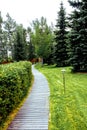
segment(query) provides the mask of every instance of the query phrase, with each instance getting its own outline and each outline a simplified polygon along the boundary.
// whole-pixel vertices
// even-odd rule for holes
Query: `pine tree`
[[[35,52],[35,48],[31,41],[30,40],[29,45],[28,49],[29,47],[28,52],[28,60],[30,60],[30,61],[34,58],[36,57]]]
[[[25,33],[24,35],[25,30],[24,30],[22,25],[18,26],[17,25],[16,35],[14,47],[14,60],[18,61],[22,60],[26,60],[26,48],[25,37]]]
[[[2,21],[1,11],[0,14],[0,59],[4,58],[3,57],[2,48],[3,50],[2,38],[2,25],[3,19]]]
[[[67,57],[68,59],[67,50],[66,35],[67,34],[66,29],[66,15],[65,10],[63,6],[63,4],[61,1],[60,10],[58,13],[58,17],[56,27],[56,31],[54,32],[55,34],[55,39],[56,43],[55,48],[55,55],[54,59],[55,59],[56,66],[66,66],[67,64]]]
[[[7,18],[5,22],[4,20],[4,27],[5,35],[7,38],[6,45],[7,43],[7,51],[11,51],[12,57],[13,59],[13,50],[14,42],[14,38],[16,26],[16,21],[15,23],[14,19],[12,19],[10,15],[8,14],[10,13],[7,13],[6,18]]]
[[[6,47],[5,36],[5,32],[3,30],[3,19],[1,15],[1,11],[0,14],[0,60],[7,58],[7,52]]]
[[[71,48],[71,59],[70,59],[72,67],[73,67],[73,71],[87,71],[87,1],[83,0],[81,1],[77,0],[79,1],[69,1],[71,6],[75,8],[75,9],[71,15],[71,23],[70,21],[71,25],[70,24],[71,28],[71,32],[70,36]]]

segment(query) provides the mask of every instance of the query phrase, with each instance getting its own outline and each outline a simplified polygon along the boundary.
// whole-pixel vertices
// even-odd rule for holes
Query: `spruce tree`
[[[14,53],[13,55],[14,51],[13,53],[14,45],[14,38],[16,26],[16,21],[10,17],[12,16],[8,15],[10,14],[8,13],[7,12],[6,19],[4,22],[4,30],[5,34],[4,32],[5,35],[3,35],[7,37],[6,45],[7,47],[7,52],[10,51],[11,51],[11,56],[12,60],[13,58]],[[6,39],[6,38],[5,37],[5,39]]]
[[[35,52],[35,48],[31,41],[29,42],[28,53],[28,60],[30,60],[30,61],[34,58],[36,57]]]
[[[8,38],[6,37],[5,36],[5,31],[3,29],[3,19],[1,15],[1,11],[0,14],[0,60],[6,59],[7,58],[7,54],[6,41],[4,41]]]
[[[58,19],[57,20],[56,29],[54,33],[55,33],[55,39],[56,43],[55,48],[55,54],[53,55],[55,55],[54,59],[55,59],[56,66],[66,66],[67,64],[67,57],[68,59],[67,50],[66,35],[67,31],[66,33],[66,15],[65,10],[63,6],[63,4],[61,1],[60,10],[58,13]]]
[[[26,48],[25,35],[24,33],[25,31],[22,26],[22,25],[18,26],[17,25],[16,35],[14,47],[14,60],[18,61],[22,60],[26,60]]]
[[[87,71],[87,1],[83,0],[81,1],[77,0],[79,1],[69,1],[70,5],[75,8],[75,9],[71,15],[71,23],[70,21],[71,25],[70,23],[71,29],[70,39],[71,47],[71,59],[70,57],[71,64],[73,68],[73,71],[77,72],[80,71]]]
[[[2,36],[3,35],[2,31],[2,27],[3,19],[2,21],[1,11],[0,13],[0,59],[4,58],[3,57],[3,53],[2,49],[3,49]]]

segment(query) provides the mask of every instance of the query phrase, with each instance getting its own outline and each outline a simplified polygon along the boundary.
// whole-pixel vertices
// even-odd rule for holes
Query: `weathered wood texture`
[[[8,128],[8,130],[48,130],[48,126],[49,114],[49,96],[50,94],[48,84],[46,78],[38,71],[33,67],[35,66],[32,66],[32,70],[34,75],[34,80],[35,78],[32,90],[30,94],[24,104],[21,108],[17,115]]]

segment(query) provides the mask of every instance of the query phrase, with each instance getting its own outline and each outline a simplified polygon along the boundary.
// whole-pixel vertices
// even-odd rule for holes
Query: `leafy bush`
[[[32,75],[31,67],[31,63],[26,61],[22,62],[21,60],[21,62],[13,63],[4,65],[0,65],[0,124],[2,125],[11,111],[17,107],[22,100],[27,94],[29,87],[31,83]]]

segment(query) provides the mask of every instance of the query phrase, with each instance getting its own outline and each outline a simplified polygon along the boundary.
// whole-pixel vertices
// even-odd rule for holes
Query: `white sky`
[[[0,10],[3,18],[5,19],[4,17],[6,16],[7,12],[8,12],[13,19],[19,24],[20,24],[20,23],[24,25],[24,27],[30,26],[29,25],[30,23],[37,18],[40,19],[41,17],[42,16],[46,18],[49,25],[50,25],[51,22],[55,25],[57,17],[57,12],[59,11],[60,5],[61,0],[0,0]],[[69,0],[62,0],[64,4],[64,8],[66,8],[66,12],[69,13],[70,13],[70,12],[72,8],[70,7],[68,2],[67,1]]]

